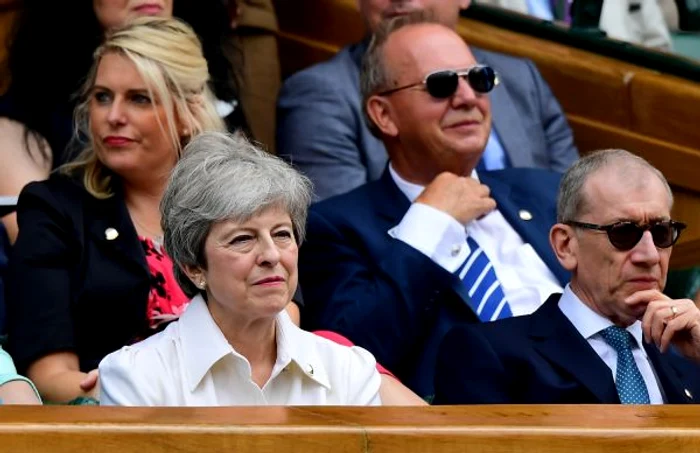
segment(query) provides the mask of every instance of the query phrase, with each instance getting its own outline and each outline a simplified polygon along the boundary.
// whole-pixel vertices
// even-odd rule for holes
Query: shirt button
[[[462,248],[462,245],[460,244],[454,244],[451,248],[451,249],[450,253],[452,257],[456,257],[460,252]]]

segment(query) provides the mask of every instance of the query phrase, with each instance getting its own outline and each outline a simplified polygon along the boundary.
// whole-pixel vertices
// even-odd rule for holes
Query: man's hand
[[[451,173],[443,172],[430,183],[416,200],[416,202],[430,206],[448,214],[464,225],[477,218],[484,216],[496,208],[496,202],[490,196],[490,189],[471,177],[461,177]]]
[[[626,299],[626,303],[633,305],[643,303],[647,304],[642,320],[642,325],[645,341],[654,342],[662,352],[666,352],[670,344],[676,346],[683,355],[695,361],[700,363],[700,311],[693,301],[689,299],[674,300],[657,290],[644,290],[636,293]]]

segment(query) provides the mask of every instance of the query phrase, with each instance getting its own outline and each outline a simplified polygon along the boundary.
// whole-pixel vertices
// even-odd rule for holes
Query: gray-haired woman
[[[166,249],[175,264],[175,275],[185,292],[194,298],[180,319],[161,333],[133,346],[129,346],[107,356],[100,364],[101,404],[132,405],[312,405],[316,404],[353,405],[380,405],[379,389],[381,381],[371,354],[358,347],[346,347],[299,329],[284,310],[296,290],[298,244],[303,238],[307,211],[311,194],[309,181],[282,161],[260,150],[242,137],[216,133],[204,133],[191,141],[174,171],[161,203],[162,222]]]

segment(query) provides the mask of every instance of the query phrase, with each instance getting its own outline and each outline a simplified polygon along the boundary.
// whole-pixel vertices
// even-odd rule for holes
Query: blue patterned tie
[[[602,331],[601,334],[606,342],[617,351],[617,366],[615,383],[622,404],[650,404],[650,400],[647,388],[644,380],[635,362],[631,348],[634,340],[631,334],[627,330],[617,326],[611,326]]]
[[[489,259],[473,238],[467,237],[467,243],[470,248],[470,252],[465,261],[456,272],[459,277],[467,287],[472,307],[482,321],[486,322],[504,318],[511,317],[512,313],[492,265]]]

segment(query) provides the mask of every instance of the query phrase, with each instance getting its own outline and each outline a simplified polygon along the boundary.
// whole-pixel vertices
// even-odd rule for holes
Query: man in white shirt
[[[537,404],[574,403],[640,404],[693,403],[697,395],[699,370],[695,362],[700,361],[700,311],[691,300],[672,300],[663,293],[672,247],[685,225],[670,219],[673,196],[663,175],[643,159],[621,150],[605,150],[585,156],[569,170],[562,180],[558,203],[558,222],[550,231],[550,241],[559,261],[573,276],[561,295],[555,294],[532,315],[482,325],[457,327],[448,334],[440,350],[436,375],[436,402],[442,404],[532,403]],[[672,344],[691,362],[668,350]]]
[[[558,291],[569,279],[550,249],[546,234],[555,221],[555,197],[560,175],[544,170],[518,168],[478,173],[474,171],[487,143],[492,122],[488,92],[499,89],[495,72],[489,67],[478,65],[468,47],[454,31],[419,14],[398,18],[380,28],[368,49],[361,81],[367,114],[375,131],[389,151],[390,164],[382,177],[349,193],[324,201],[312,207],[308,223],[308,235],[299,258],[306,307],[301,319],[305,328],[335,330],[370,351],[416,393],[430,400],[436,354],[440,339],[455,323],[480,320],[486,321],[533,312],[550,293]]]

